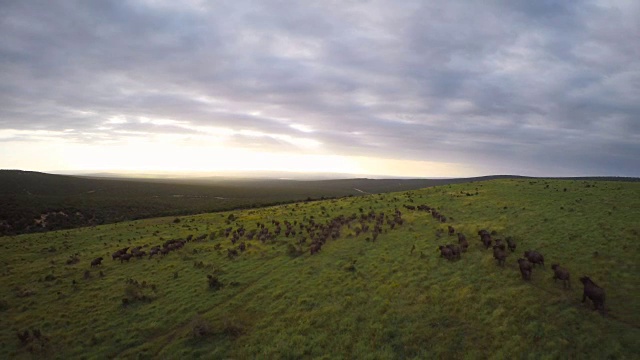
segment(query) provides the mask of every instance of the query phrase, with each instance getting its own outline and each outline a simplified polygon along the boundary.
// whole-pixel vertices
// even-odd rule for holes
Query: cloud
[[[634,2],[568,2],[492,1],[488,2],[356,1],[310,3],[289,1],[183,2],[149,1],[52,2],[42,1],[4,3],[0,19],[0,126],[4,139],[41,140],[43,131],[69,142],[91,144],[165,135],[235,147],[317,155],[365,156],[411,161],[452,162],[484,174],[501,172],[534,175],[640,175],[640,47],[630,39],[640,38],[640,6]]]

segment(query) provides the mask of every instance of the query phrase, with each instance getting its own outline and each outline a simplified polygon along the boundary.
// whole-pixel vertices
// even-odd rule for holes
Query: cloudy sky
[[[176,1],[172,0],[108,1],[0,1],[0,167],[44,171],[63,170],[194,171],[283,170],[409,176],[467,176],[497,174],[552,176],[603,175],[640,176],[640,1],[390,1]]]

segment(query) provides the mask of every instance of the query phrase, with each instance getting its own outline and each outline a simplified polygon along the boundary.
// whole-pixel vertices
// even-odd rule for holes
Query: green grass
[[[179,224],[171,218],[159,218],[85,228],[3,238],[0,260],[1,289],[0,354],[6,358],[249,358],[324,358],[328,359],[441,358],[637,358],[640,351],[640,241],[640,183],[519,179],[468,183],[403,192],[279,206],[232,212],[238,219],[227,225],[228,212],[181,217]],[[272,220],[307,223],[312,215],[318,224],[340,215],[383,211],[389,216],[397,206],[406,222],[392,231],[387,224],[376,242],[366,240],[372,233],[355,234],[355,222],[350,229],[343,227],[340,239],[329,240],[318,255],[309,255],[307,242],[303,256],[287,256],[287,245],[295,241],[281,234],[272,244],[251,240],[248,250],[232,261],[225,255],[232,242],[218,232],[241,223],[250,231],[261,221],[273,230]],[[112,261],[110,255],[117,248],[147,244],[156,245],[167,239],[213,233],[215,238],[189,244],[159,260]],[[476,234],[482,228],[498,232],[497,237],[513,236],[519,245],[515,254],[509,255],[505,268],[498,267],[490,251],[482,248]],[[466,234],[471,246],[457,263],[439,258],[436,246],[455,241],[454,237],[436,236],[436,231],[449,225]],[[591,303],[581,304],[581,275],[587,275],[606,290],[607,317],[591,310]],[[522,281],[515,260],[531,248],[545,255],[546,269],[535,268],[531,283]],[[142,291],[154,299],[122,307],[129,279],[148,283]],[[15,332],[35,328],[40,329],[50,342],[21,345]],[[551,263],[559,263],[572,273],[572,290],[552,281]],[[438,224],[428,213],[404,209],[402,205],[428,204],[450,218],[446,224]],[[214,274],[226,285],[218,291],[207,288],[207,274]],[[105,258],[103,267],[90,269],[89,262],[98,255]],[[78,252],[81,262],[66,266],[66,259]],[[90,279],[82,276],[89,269]]]

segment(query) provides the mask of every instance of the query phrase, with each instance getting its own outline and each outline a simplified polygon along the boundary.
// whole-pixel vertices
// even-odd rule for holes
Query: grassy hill
[[[438,185],[473,181],[486,178],[454,179],[357,179],[310,181],[286,180],[205,178],[201,179],[134,179],[96,178],[56,175],[34,172],[10,170],[0,170],[0,229],[0,236],[73,228],[162,216],[193,214],[280,204],[311,199],[331,198],[416,189]]]
[[[201,215],[149,219],[93,227],[3,238],[0,258],[1,292],[0,354],[7,358],[279,358],[418,358],[606,358],[633,359],[640,353],[640,183],[571,180],[502,179],[415,190]],[[481,228],[494,232],[493,239],[512,236],[518,244],[516,252],[508,256],[505,267],[498,266],[490,250],[484,250],[476,234]],[[112,260],[111,254],[119,248],[141,246],[145,252],[172,239],[189,239],[182,248],[148,259]],[[592,310],[590,300],[582,304],[582,285],[578,279],[585,274],[606,290],[606,316]],[[456,242],[456,236],[447,236],[448,225],[465,234],[471,245],[457,262],[441,258],[436,246]],[[545,268],[535,267],[530,283],[522,280],[515,260],[526,250],[537,250],[545,256]],[[571,271],[571,290],[552,280],[552,263],[557,263]],[[428,205],[447,217],[447,223],[438,222],[429,212],[408,209],[404,206]],[[311,256],[312,238],[321,238],[325,228],[329,236],[319,252]],[[385,214],[379,235],[373,233],[381,213]],[[92,268],[89,263],[96,257],[104,257],[103,264]],[[30,331],[22,343],[15,334]],[[229,256],[229,250],[237,250],[238,256]]]

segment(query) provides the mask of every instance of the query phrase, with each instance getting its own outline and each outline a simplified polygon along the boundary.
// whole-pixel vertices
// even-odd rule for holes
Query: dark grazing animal
[[[594,306],[594,310],[601,309],[604,315],[605,309],[604,303],[605,301],[605,294],[604,290],[596,284],[587,276],[584,276],[579,279],[584,284],[584,289],[582,301],[584,303],[587,297],[593,302]]]
[[[498,261],[499,266],[504,266],[504,265],[507,255],[504,244],[500,244],[498,245],[494,245],[493,248],[493,254],[494,258]]]
[[[512,237],[510,236],[506,238],[506,241],[508,245],[509,250],[512,252],[514,252],[516,249],[516,244]]]
[[[155,247],[151,249],[150,248],[149,257],[150,260],[153,256],[154,255],[162,253],[159,247]]]
[[[491,247],[492,240],[491,239],[491,235],[489,234],[483,234],[481,238],[481,240],[485,247],[487,249]]]
[[[130,247],[127,247],[120,249],[113,253],[112,256],[112,260],[114,260],[118,258],[121,258],[122,255],[126,254],[129,248]]]
[[[227,254],[228,258],[233,258],[239,255],[238,251],[235,249],[227,249]]]
[[[317,253],[321,250],[322,244],[322,243],[315,242],[311,244],[310,249],[310,254],[312,255]]]
[[[441,253],[441,257],[443,257],[447,259],[448,260],[453,260],[453,253],[452,249],[446,246],[439,246],[439,249]]]
[[[457,245],[455,245],[449,244],[445,246],[451,249],[452,257],[452,259],[460,259],[461,257],[461,250],[459,246]]]
[[[28,330],[23,331],[25,332],[17,332],[17,336],[22,344],[24,345],[28,343],[31,339],[30,340],[30,335]]]
[[[466,238],[463,234],[459,233],[458,234],[458,242],[461,248],[462,253],[463,252],[466,252],[469,246],[468,242]]]
[[[539,264],[543,266],[544,268],[544,259],[543,255],[536,251],[525,251],[524,253],[524,257],[531,263],[535,265],[535,264]]]
[[[128,253],[125,253],[120,256],[121,263],[125,261],[127,261],[127,262],[131,259],[133,255]]]
[[[101,265],[101,263],[103,259],[102,257],[99,257],[91,261],[91,267],[95,267]]]
[[[563,281],[563,287],[567,288],[565,287],[571,288],[570,279],[570,275],[569,271],[559,266],[559,264],[552,264],[551,268],[552,268],[554,272],[554,277],[553,275],[554,282],[559,279]]]
[[[528,281],[531,280],[532,270],[532,265],[526,259],[520,258],[516,261],[518,261],[520,271],[523,279]]]
[[[455,230],[454,227],[453,227],[449,225],[448,226],[448,234],[451,236],[455,234]]]

